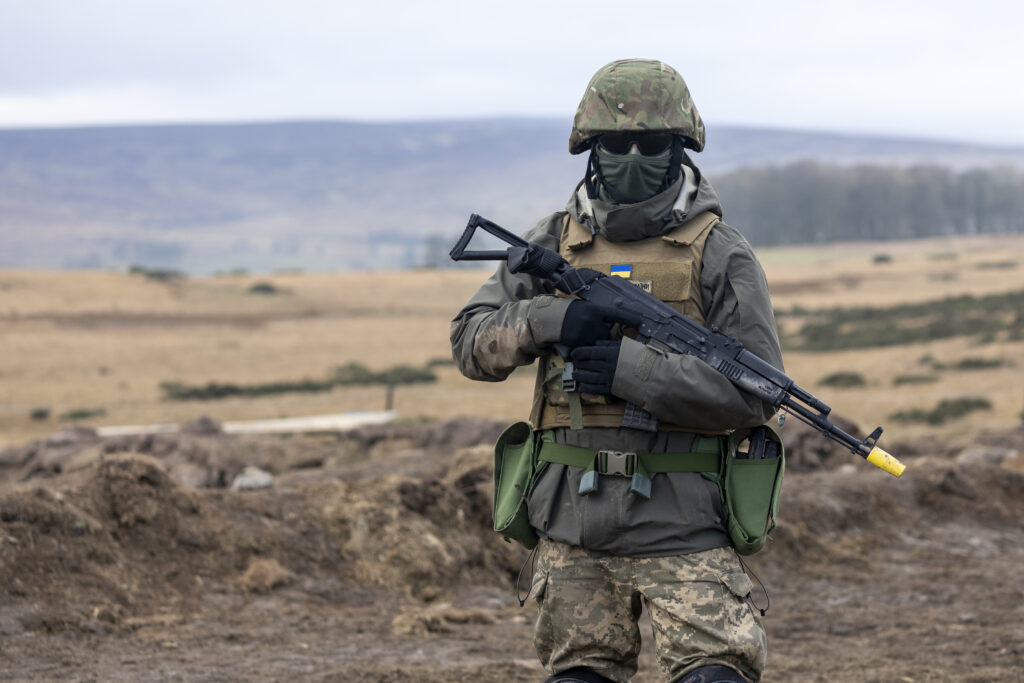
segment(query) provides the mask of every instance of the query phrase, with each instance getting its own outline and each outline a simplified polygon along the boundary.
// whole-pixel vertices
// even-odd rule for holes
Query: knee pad
[[[588,667],[575,667],[556,674],[546,679],[545,683],[614,683],[613,681],[597,673]]]
[[[713,665],[701,667],[691,672],[678,681],[678,683],[749,683],[749,681],[735,670],[729,667],[721,665]]]

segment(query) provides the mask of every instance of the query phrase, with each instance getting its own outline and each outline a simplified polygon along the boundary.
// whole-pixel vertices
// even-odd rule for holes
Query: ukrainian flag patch
[[[610,265],[610,275],[626,278],[630,278],[632,274],[632,265]]]

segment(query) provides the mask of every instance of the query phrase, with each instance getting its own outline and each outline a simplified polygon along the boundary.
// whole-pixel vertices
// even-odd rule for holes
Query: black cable
[[[749,602],[751,606],[758,610],[762,617],[766,616],[766,613],[770,607],[770,597],[766,588],[759,578],[746,564],[741,557],[737,556],[744,571],[752,575],[757,582],[765,596],[767,602],[764,608],[759,607],[754,600],[751,593],[746,598]]]
[[[530,597],[529,591],[525,597],[520,597],[520,584],[523,573],[527,564],[533,559],[535,560],[537,545],[530,552],[520,568],[515,585],[516,595],[516,599],[518,600],[520,607],[524,607],[526,600]],[[531,571],[531,585],[532,583],[532,579],[535,574],[535,564]]]

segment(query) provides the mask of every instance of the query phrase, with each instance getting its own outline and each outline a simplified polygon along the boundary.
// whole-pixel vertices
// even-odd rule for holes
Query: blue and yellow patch
[[[612,265],[610,268],[610,275],[626,278],[630,278],[632,274],[632,265]]]

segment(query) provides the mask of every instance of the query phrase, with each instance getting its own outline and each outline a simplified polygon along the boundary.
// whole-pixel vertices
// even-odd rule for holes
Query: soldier
[[[697,466],[653,473],[650,499],[635,494],[621,464],[624,454],[665,453],[678,464],[721,456],[727,432],[759,425],[771,418],[773,407],[740,391],[726,377],[693,357],[666,352],[621,334],[624,322],[594,304],[560,295],[548,281],[500,267],[452,321],[451,338],[455,357],[467,378],[502,381],[518,366],[540,361],[531,419],[542,444],[539,468],[527,493],[530,523],[540,537],[532,594],[539,606],[534,645],[552,682],[628,681],[636,672],[641,639],[637,621],[645,605],[652,619],[658,662],[667,680],[694,683],[760,681],[766,658],[766,631],[749,603],[752,586],[730,542],[718,485]],[[783,365],[765,275],[746,240],[724,221],[717,195],[683,148],[702,151],[706,132],[684,81],[674,69],[659,61],[632,59],[612,62],[592,77],[576,113],[568,147],[573,155],[590,150],[587,169],[564,209],[543,219],[523,237],[560,253],[572,265],[626,278],[705,326],[716,326],[777,368]],[[658,419],[657,432],[621,427],[627,401],[644,408]],[[592,453],[597,457],[597,486],[580,485],[585,473],[561,452]],[[571,351],[578,391],[564,392],[561,378],[565,362],[553,349],[556,344]]]

